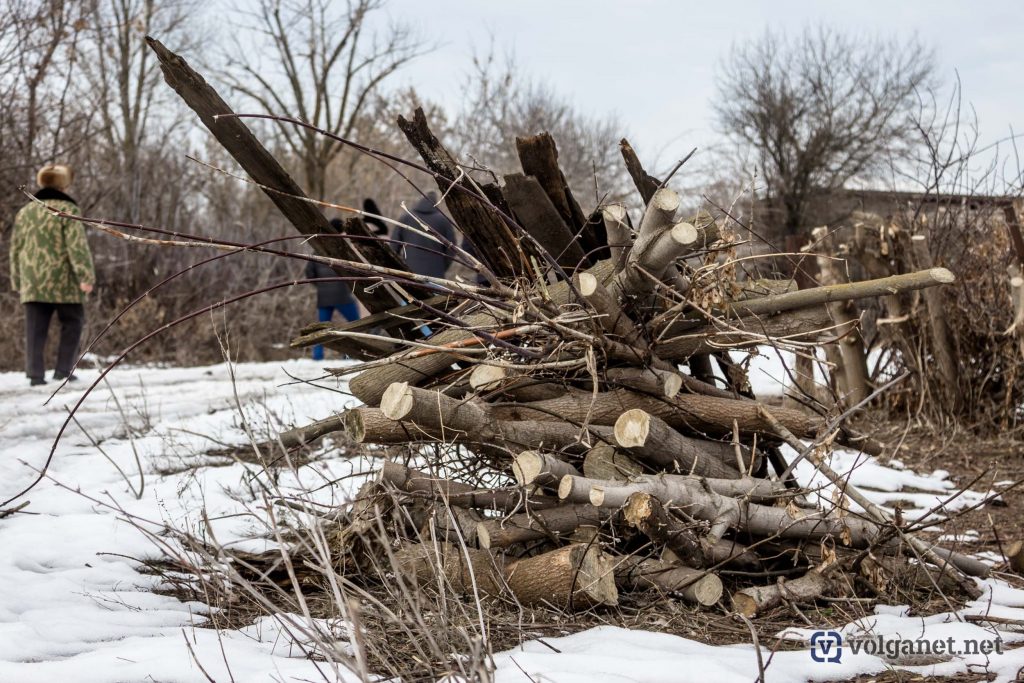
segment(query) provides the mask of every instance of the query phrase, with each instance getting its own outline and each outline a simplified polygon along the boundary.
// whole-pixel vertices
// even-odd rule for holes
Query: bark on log
[[[681,391],[684,379],[682,374],[678,372],[649,368],[625,367],[627,368],[611,368],[606,371],[605,376],[610,383],[628,388],[639,392],[663,396],[667,398],[673,398]]]
[[[753,586],[742,589],[731,595],[734,609],[748,618],[754,617],[786,601],[801,603],[809,603],[827,594],[829,589],[829,579],[820,571],[813,569],[800,578],[789,581],[779,579],[778,583],[766,586]]]
[[[526,175],[535,177],[564,221],[573,234],[578,234],[578,240],[583,252],[590,254],[591,264],[601,258],[597,254],[600,249],[606,246],[606,240],[587,220],[572,193],[558,163],[558,154],[557,147],[551,135],[545,132],[538,135],[516,138],[516,146],[521,165]]]
[[[421,426],[406,422],[396,421],[386,417],[378,408],[354,408],[345,411],[342,416],[345,431],[355,443],[366,443],[386,445],[438,439],[440,435],[436,431],[428,430]]]
[[[521,226],[536,239],[539,244],[549,252],[559,265],[569,273],[579,268],[587,267],[590,263],[584,256],[584,252],[573,231],[564,221],[536,178],[519,174],[510,174],[503,177],[505,182],[503,193],[508,204]]]
[[[690,526],[670,514],[665,508],[660,500],[644,492],[637,492],[630,495],[623,506],[623,517],[627,523],[638,529],[655,544],[667,547],[686,565],[701,568],[709,566],[700,537]]]
[[[609,290],[617,297],[627,294],[640,294],[651,291],[656,283],[651,278],[660,279],[670,259],[666,255],[682,252],[696,237],[690,230],[680,229],[678,239],[692,240],[685,244],[677,242],[670,229],[680,204],[680,195],[667,188],[661,188],[655,192],[644,214],[635,240],[628,254],[624,268],[616,275],[613,283],[609,285]]]
[[[559,539],[569,535],[581,526],[598,526],[611,516],[612,510],[596,508],[588,504],[568,505],[516,514],[504,519],[488,519],[477,524],[476,535],[481,548],[503,548],[547,538]]]
[[[559,609],[575,610],[600,605],[617,605],[617,595],[612,564],[596,546],[572,545],[540,555],[508,563],[493,557],[489,551],[442,544],[409,544],[395,553],[396,569],[423,588],[450,589],[458,594],[499,596],[509,590],[517,601],[525,605],[549,605]]]
[[[611,428],[600,426],[578,427],[566,421],[514,421],[502,420],[498,411],[487,404],[474,401],[460,401],[444,395],[439,392],[410,386],[403,382],[392,384],[381,401],[381,412],[386,418],[423,427],[443,436],[441,440],[472,442],[502,448],[512,453],[517,453],[525,449],[565,450],[582,455],[597,441],[611,442],[612,434]]]
[[[504,586],[503,558],[494,556],[487,551],[443,543],[409,543],[394,553],[395,570],[421,587],[445,592],[450,590],[459,595],[473,595],[500,596]]]
[[[691,485],[697,484],[719,495],[761,503],[772,504],[795,495],[795,490],[785,488],[782,484],[765,479],[750,477],[744,477],[737,479],[728,479],[666,474],[636,476],[628,482],[606,481],[592,481],[589,499],[593,505],[603,507],[619,507],[625,504],[631,495],[640,492],[656,496],[664,502],[669,502],[687,498]]]
[[[627,455],[606,444],[600,444],[588,450],[583,463],[583,473],[586,478],[607,481],[625,481],[632,477],[640,476],[643,471],[642,467]]]
[[[557,609],[575,610],[600,605],[614,606],[619,602],[615,582],[613,562],[597,545],[570,545],[547,553],[518,560],[507,570],[506,577],[507,584],[519,602],[528,605],[550,605]]]
[[[597,482],[570,476],[563,478],[558,491],[560,499],[581,503],[582,493],[588,490],[590,503],[625,499],[633,492],[642,490],[679,509],[692,517],[709,521],[713,525],[708,535],[710,543],[719,540],[730,529],[741,530],[756,536],[804,539],[810,541],[818,541],[830,537],[841,543],[860,548],[866,547],[877,535],[881,528],[867,520],[851,517],[830,517],[822,512],[798,512],[791,514],[790,509],[739,501],[733,497],[719,494],[710,489],[716,483],[709,479],[706,487],[701,479],[667,475],[646,476],[629,490],[615,483]]]
[[[717,604],[723,594],[723,586],[721,580],[716,575],[681,565],[677,565],[653,559],[643,559],[635,557],[627,557],[616,561],[615,571],[617,584],[624,590],[635,590],[654,589],[669,593],[679,594],[688,602],[707,607]]]
[[[266,149],[220,96],[213,87],[180,56],[167,49],[160,41],[147,36],[146,42],[156,55],[166,82],[200,118],[217,140],[251,178],[265,188],[264,192],[299,233],[309,235],[319,234],[330,235],[336,232],[319,208],[309,202],[304,192],[281,165]],[[360,246],[353,241],[334,238],[319,238],[311,241],[313,248],[324,256],[360,262]],[[354,284],[353,293],[371,313],[395,307],[396,297],[385,288],[375,288],[368,292],[364,284]],[[334,269],[341,275],[349,275],[353,273],[339,267]]]
[[[622,414],[615,422],[613,434],[617,445],[629,450],[630,456],[666,471],[729,479],[738,479],[742,475],[730,463],[734,458],[734,449],[727,444],[698,440],[683,436],[662,420],[640,409],[632,409]]]
[[[710,566],[723,566],[738,570],[751,571],[759,571],[763,569],[761,558],[756,552],[737,542],[731,540],[721,539],[711,544],[705,543],[704,550]]]
[[[624,266],[633,241],[632,232],[625,206],[614,204],[601,208],[601,214],[607,236],[609,247],[609,257],[614,265],[614,272],[620,272]]]
[[[277,440],[286,450],[312,444],[327,434],[344,430],[345,426],[344,415],[334,415],[304,426],[291,429],[279,434]]]
[[[531,508],[542,509],[556,507],[557,501],[553,498],[535,495],[527,496],[522,489],[478,489],[468,484],[435,477],[423,472],[406,467],[397,463],[385,462],[380,473],[379,482],[388,484],[405,493],[420,495],[445,502],[453,506],[501,510],[513,509],[526,505]]]
[[[627,170],[643,200],[645,205],[649,203],[660,185],[660,181],[647,173],[644,169],[635,151],[624,137],[620,142],[620,152],[623,158]]]
[[[625,411],[638,408],[663,420],[675,429],[719,436],[731,436],[735,422],[741,433],[761,433],[776,436],[772,426],[758,414],[758,402],[750,400],[680,393],[670,400],[653,397],[623,389],[597,393],[597,395],[573,389],[559,398],[511,406],[494,406],[491,415],[497,419],[541,421],[560,419],[578,423],[588,422],[593,425],[613,425]],[[771,413],[790,430],[802,438],[812,438],[824,423],[820,417],[789,408],[774,408]],[[730,462],[735,462],[734,456],[730,456]]]
[[[937,362],[947,400],[955,404],[960,401],[959,380],[959,372],[956,353],[951,339],[941,291],[934,288],[924,289],[923,295],[926,305],[933,344],[934,355]],[[914,235],[911,240],[918,267],[932,270],[933,263],[930,250],[925,235]]]
[[[809,288],[762,298],[730,303],[723,307],[725,313],[737,316],[768,315],[810,306],[818,306],[831,302],[861,299],[917,290],[954,282],[956,277],[946,268],[930,268],[921,271],[864,281]]]
[[[771,344],[793,340],[811,341],[821,336],[824,331],[833,326],[828,310],[820,305],[807,308],[792,310],[766,317],[748,316],[728,323],[728,326],[718,324],[695,327],[683,331],[674,326],[658,337],[662,340],[653,346],[659,357],[671,362],[682,362],[694,355],[711,353],[726,348],[740,349],[767,343]],[[814,290],[800,290],[796,293]]]

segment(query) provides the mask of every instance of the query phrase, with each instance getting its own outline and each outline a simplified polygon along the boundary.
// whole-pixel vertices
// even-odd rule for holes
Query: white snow
[[[236,365],[234,386],[228,365],[171,369],[136,368],[115,370],[79,410],[78,421],[139,488],[132,441],[126,437],[125,418],[139,433],[133,438],[146,474],[143,496],[136,501],[128,483],[75,426],[69,427],[44,480],[25,497],[31,503],[23,512],[0,521],[0,681],[171,681],[178,682],[207,681],[199,665],[217,681],[323,680],[319,669],[335,680],[331,667],[304,659],[300,648],[283,644],[280,632],[263,623],[235,633],[193,627],[204,620],[205,606],[150,592],[160,581],[141,571],[140,559],[160,558],[160,550],[123,518],[127,515],[182,529],[196,529],[204,506],[219,541],[252,550],[265,548],[260,521],[247,511],[258,499],[252,480],[260,469],[235,463],[162,476],[156,472],[203,463],[202,451],[218,445],[201,435],[226,443],[247,443],[235,408],[239,405],[257,429],[273,415],[285,423],[302,424],[345,408],[350,397],[293,383],[285,373],[311,379],[322,376],[322,367],[307,360],[286,363]],[[14,372],[0,375],[0,497],[7,498],[30,482],[45,460],[61,422],[97,371],[82,371],[80,381],[61,392],[47,405],[42,405],[56,385],[28,388],[26,378]],[[306,483],[317,485],[352,473],[354,464],[344,459],[333,459],[301,470]],[[318,491],[323,502],[340,502],[358,479]],[[286,473],[281,481],[286,491],[298,483]],[[321,383],[336,388],[338,383],[331,379]]]
[[[189,368],[126,368],[115,370],[78,412],[78,419],[99,449],[74,424],[68,430],[43,481],[21,500],[31,501],[26,509],[0,522],[0,681],[166,682],[255,681],[357,680],[355,676],[306,658],[304,648],[269,617],[236,632],[200,628],[208,608],[154,592],[160,581],[144,571],[141,560],[161,558],[162,550],[125,518],[149,521],[154,532],[166,524],[194,532],[204,509],[220,542],[255,551],[267,547],[257,467],[238,464],[215,466],[201,452],[222,443],[247,443],[239,415],[244,415],[260,440],[267,421],[285,426],[323,418],[352,404],[347,395],[294,382],[289,376],[320,379],[323,367],[310,361]],[[559,638],[547,638],[495,656],[497,681],[523,681],[525,673],[542,681],[753,681],[759,673],[753,645],[713,646],[673,635],[601,627]],[[28,485],[44,462],[62,420],[97,372],[83,371],[82,380],[43,405],[54,386],[30,388],[20,373],[0,374],[0,500]],[[946,472],[916,473],[896,463],[883,464],[839,450],[831,463],[882,505],[904,500],[908,511],[922,513],[955,489]],[[876,657],[849,655],[839,664],[813,662],[806,649],[770,654],[771,643],[761,643],[771,681],[829,680],[882,670],[890,664]],[[357,474],[373,464],[328,456],[300,470],[298,477],[283,472],[280,485],[285,490],[318,485],[317,499],[325,503],[341,503],[361,481]],[[949,614],[917,619],[898,607],[880,607],[872,618],[848,625],[849,632],[952,634],[959,638],[992,631],[987,625],[959,623]],[[964,611],[1024,620],[1024,592],[993,580],[986,582],[988,594]],[[1023,648],[991,659],[990,670],[1008,681],[1024,663]],[[946,674],[966,670],[981,660],[968,658],[940,664],[927,670]],[[138,500],[131,490],[140,486],[135,453],[142,462],[146,487]],[[790,631],[784,637],[805,639],[809,632]],[[317,382],[332,389],[343,388],[334,379]],[[981,494],[971,492],[957,504],[976,501]],[[1020,637],[1002,626],[1007,643]],[[802,465],[797,474],[810,478],[813,472]],[[339,641],[345,631],[334,626]]]

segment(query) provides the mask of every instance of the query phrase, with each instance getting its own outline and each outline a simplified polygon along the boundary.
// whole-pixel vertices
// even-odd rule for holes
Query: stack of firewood
[[[986,574],[983,564],[903,537],[888,515],[854,490],[823,462],[817,464],[845,495],[832,510],[821,510],[795,480],[778,447],[788,441],[801,453],[827,442],[878,453],[883,446],[837,422],[797,408],[758,403],[727,349],[766,344],[828,344],[842,337],[855,322],[833,320],[829,303],[927,287],[951,281],[948,270],[934,269],[878,280],[788,292],[765,282],[736,283],[717,253],[731,249],[723,224],[707,213],[682,214],[680,196],[641,171],[636,176],[644,207],[634,220],[624,206],[610,203],[584,219],[556,166],[538,168],[536,158],[558,159],[550,136],[518,140],[526,175],[506,175],[503,183],[459,196],[473,215],[460,216],[453,173],[436,172],[453,215],[463,227],[488,215],[493,233],[477,242],[478,270],[494,280],[487,287],[449,285],[449,303],[405,312],[434,333],[388,356],[334,371],[351,376],[350,391],[365,404],[315,426],[315,432],[292,431],[289,444],[340,428],[357,444],[417,444],[428,473],[389,461],[376,484],[389,492],[388,506],[367,490],[357,508],[392,513],[399,568],[426,585],[437,585],[439,571],[454,590],[512,596],[521,603],[574,608],[616,603],[619,589],[656,588],[703,605],[716,604],[724,593],[718,570],[765,578],[803,567],[804,575],[790,582],[741,587],[731,598],[734,608],[751,615],[784,599],[807,599],[851,585],[834,571],[859,552],[919,554],[970,592],[974,587],[962,574]],[[508,485],[487,489],[440,473],[434,453],[448,452],[448,469],[505,474]],[[295,345],[320,341],[350,350],[357,324],[315,327]],[[402,125],[428,162],[445,154],[421,118]],[[512,224],[522,230],[515,241],[499,240]],[[622,146],[629,167],[638,168],[629,146]],[[867,511],[849,509],[849,498]]]
[[[584,213],[565,181],[554,142],[547,134],[516,140],[523,172],[485,180],[470,174],[431,132],[422,111],[398,124],[425,164],[400,161],[434,177],[448,212],[473,249],[461,249],[435,234],[439,250],[452,250],[472,277],[435,278],[409,272],[400,258],[366,230],[357,214],[340,234],[329,229],[289,177],[197,73],[154,41],[166,78],[297,228],[313,237],[319,256],[342,276],[359,279],[355,292],[372,314],[359,322],[311,326],[292,345],[326,344],[366,362],[337,369],[363,406],[281,435],[276,443],[292,449],[342,429],[356,444],[412,446],[416,469],[390,461],[355,505],[352,529],[375,529],[400,572],[433,586],[441,575],[456,591],[509,596],[524,604],[549,604],[562,608],[615,604],[619,590],[654,587],[703,605],[716,604],[724,593],[720,573],[749,577],[731,597],[734,608],[751,615],[783,600],[808,599],[853,585],[847,572],[854,566],[874,577],[899,573],[909,557],[930,571],[928,582],[978,592],[966,575],[985,575],[986,565],[920,541],[827,466],[831,443],[879,454],[884,446],[835,419],[798,407],[758,402],[730,350],[772,345],[801,349],[834,342],[850,332],[857,320],[833,320],[831,304],[951,283],[952,273],[940,267],[874,280],[793,290],[776,282],[737,281],[726,215],[684,211],[681,195],[645,171],[625,140],[622,158],[641,199],[633,210],[614,202]],[[787,442],[837,488],[829,510],[799,484],[778,446]]]

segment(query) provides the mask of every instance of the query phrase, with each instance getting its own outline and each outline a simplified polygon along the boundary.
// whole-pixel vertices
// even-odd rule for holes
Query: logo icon
[[[827,662],[838,663],[841,661],[842,651],[842,637],[839,632],[832,630],[826,631],[817,631],[812,634],[810,640],[811,649],[810,653],[813,661],[823,663]]]

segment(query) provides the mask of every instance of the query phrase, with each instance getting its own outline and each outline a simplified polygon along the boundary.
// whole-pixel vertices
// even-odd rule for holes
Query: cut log
[[[513,473],[519,485],[524,486],[539,486],[556,489],[563,476],[574,475],[579,476],[578,470],[570,464],[548,453],[543,453],[535,451],[523,451],[516,456],[512,464]]]
[[[598,315],[597,321],[601,328],[607,333],[626,341],[640,341],[638,329],[635,323],[628,318],[623,312],[613,296],[594,274],[585,272],[578,274],[575,278],[575,285],[580,293],[594,309]]]
[[[615,606],[618,600],[612,560],[602,552],[598,546],[577,544],[567,546],[544,554],[522,559],[516,562],[507,570],[506,582],[518,601],[527,605],[548,605],[558,609],[576,610],[599,605]]]
[[[680,434],[662,420],[640,409],[632,409],[622,414],[615,422],[613,435],[618,445],[629,450],[632,457],[667,471],[730,479],[740,478],[740,473],[728,463],[734,460],[734,450],[727,444],[691,439]]]
[[[734,609],[748,618],[754,617],[779,605],[784,601],[799,603],[810,603],[828,594],[829,582],[826,575],[813,568],[800,578],[789,581],[780,579],[778,583],[766,586],[756,586],[744,588],[732,594],[732,601]]]
[[[772,503],[791,498],[797,494],[796,490],[787,488],[780,483],[765,479],[745,476],[736,479],[707,478],[688,475],[658,474],[654,475],[640,475],[632,478],[629,482],[603,481],[597,480],[592,482],[589,501],[596,506],[617,507],[623,506],[633,494],[642,492],[649,495],[656,495],[666,503],[687,497],[691,485],[695,483],[722,496],[762,503]]]
[[[762,561],[756,552],[733,540],[721,539],[712,543],[704,543],[704,550],[709,566],[714,567],[723,566],[731,569],[755,572],[763,570]]]
[[[870,280],[803,289],[782,294],[771,295],[763,298],[734,302],[723,307],[725,313],[737,316],[764,315],[771,315],[810,306],[818,306],[831,302],[861,299],[917,290],[955,282],[954,274],[945,268],[930,268],[921,271]]]
[[[479,364],[475,366],[471,372],[469,378],[469,383],[472,389],[479,391],[491,391],[497,389],[508,376],[508,372],[500,366]]]
[[[590,262],[584,257],[584,252],[573,231],[564,221],[536,178],[519,174],[504,175],[505,184],[503,191],[505,198],[518,221],[556,261],[565,270],[570,273],[576,269],[588,266]]]
[[[625,163],[626,168],[643,200],[645,205],[651,201],[661,184],[659,180],[648,174],[644,169],[635,151],[624,137],[620,142],[620,152]]]
[[[680,195],[667,188],[662,188],[656,191],[643,216],[637,236],[627,257],[625,267],[615,277],[615,281],[608,286],[614,296],[641,294],[651,291],[664,274],[667,267],[674,257],[682,254],[697,240],[692,224],[688,228],[682,227],[677,231],[673,228],[673,221],[680,204]]]
[[[680,329],[687,325],[674,326],[658,336],[662,339],[653,346],[659,356],[667,361],[682,362],[697,354],[706,354],[725,349],[740,349],[767,343],[783,344],[787,341],[813,341],[824,335],[834,325],[827,309],[820,306],[813,306],[766,317],[748,316],[731,322],[726,326],[716,321],[716,324],[691,328],[683,334]],[[801,290],[795,294],[814,290]]]
[[[515,454],[527,448],[533,450],[542,448],[552,451],[566,451],[582,455],[598,441],[611,442],[612,428],[594,425],[584,428],[562,421],[509,421],[500,419],[497,410],[484,403],[457,400],[436,391],[412,387],[401,381],[390,386],[381,401],[381,413],[392,420],[423,426],[443,436],[442,440],[486,444]]]
[[[407,422],[396,421],[386,417],[378,408],[354,408],[345,411],[342,416],[346,434],[356,443],[387,444],[409,443],[419,441],[436,439],[439,435],[434,431],[429,431],[420,426]]]
[[[489,519],[479,523],[476,530],[476,536],[481,548],[503,548],[547,538],[559,539],[568,536],[582,526],[598,526],[611,516],[612,512],[607,509],[596,508],[588,504],[566,505],[516,514],[504,519]]]
[[[502,560],[487,551],[459,546],[447,543],[409,543],[394,553],[394,564],[396,571],[420,587],[445,592],[449,590],[460,595],[476,595],[497,596],[502,594],[504,586]]]
[[[607,444],[600,444],[588,450],[583,463],[583,472],[585,477],[592,479],[610,481],[625,481],[632,477],[641,475],[643,471],[642,467],[628,456]]]
[[[495,406],[491,412],[497,419],[542,421],[560,419],[581,423],[586,421],[593,425],[614,425],[623,413],[632,409],[640,409],[663,420],[675,429],[724,437],[732,437],[734,421],[741,433],[761,433],[775,435],[772,426],[759,415],[757,401],[681,393],[670,399],[657,398],[623,389],[597,393],[574,390],[558,398],[513,406]],[[772,412],[789,430],[803,438],[813,438],[824,423],[820,417],[789,408],[774,408]],[[721,444],[713,447],[729,463],[735,462],[731,444]],[[730,454],[726,456],[723,448],[728,448]]]
[[[633,557],[627,557],[617,561],[615,571],[617,584],[625,590],[635,590],[654,589],[668,593],[679,594],[688,602],[707,607],[718,603],[723,593],[722,581],[716,575],[688,567],[651,559],[644,559]]]
[[[311,445],[327,434],[345,430],[344,415],[335,415],[301,427],[291,429],[279,434],[276,441],[286,449],[296,448]]]
[[[811,542],[831,538],[841,544],[859,548],[867,547],[878,534],[881,529],[871,521],[853,517],[830,517],[820,511],[806,511],[742,502],[730,496],[718,494],[711,489],[716,480],[667,475],[651,475],[629,485],[635,488],[624,487],[615,482],[600,482],[572,476],[564,477],[559,486],[559,498],[571,502],[607,503],[627,499],[631,493],[642,490],[679,509],[689,516],[711,522],[709,542],[718,541],[730,529],[745,531],[755,536],[804,539]]]
[[[640,392],[672,398],[679,393],[683,385],[683,375],[679,372],[650,368],[642,368],[628,367],[626,368],[612,368],[606,371],[605,376],[608,381],[616,385],[629,388]]]
[[[536,495],[527,496],[521,488],[509,489],[478,489],[468,484],[441,478],[391,462],[385,462],[380,473],[379,481],[390,485],[401,492],[418,495],[442,501],[453,506],[500,510],[515,509],[524,505],[539,509],[554,507],[558,504],[555,499]]]
[[[620,272],[624,266],[633,241],[632,232],[625,207],[618,204],[614,204],[601,208],[601,214],[607,236],[610,252],[610,258],[614,266],[614,272]]]
[[[686,565],[696,567],[708,567],[707,558],[700,538],[693,528],[670,514],[659,500],[647,493],[638,492],[630,495],[623,507],[623,517],[627,523],[639,530],[655,544],[667,547]]]

